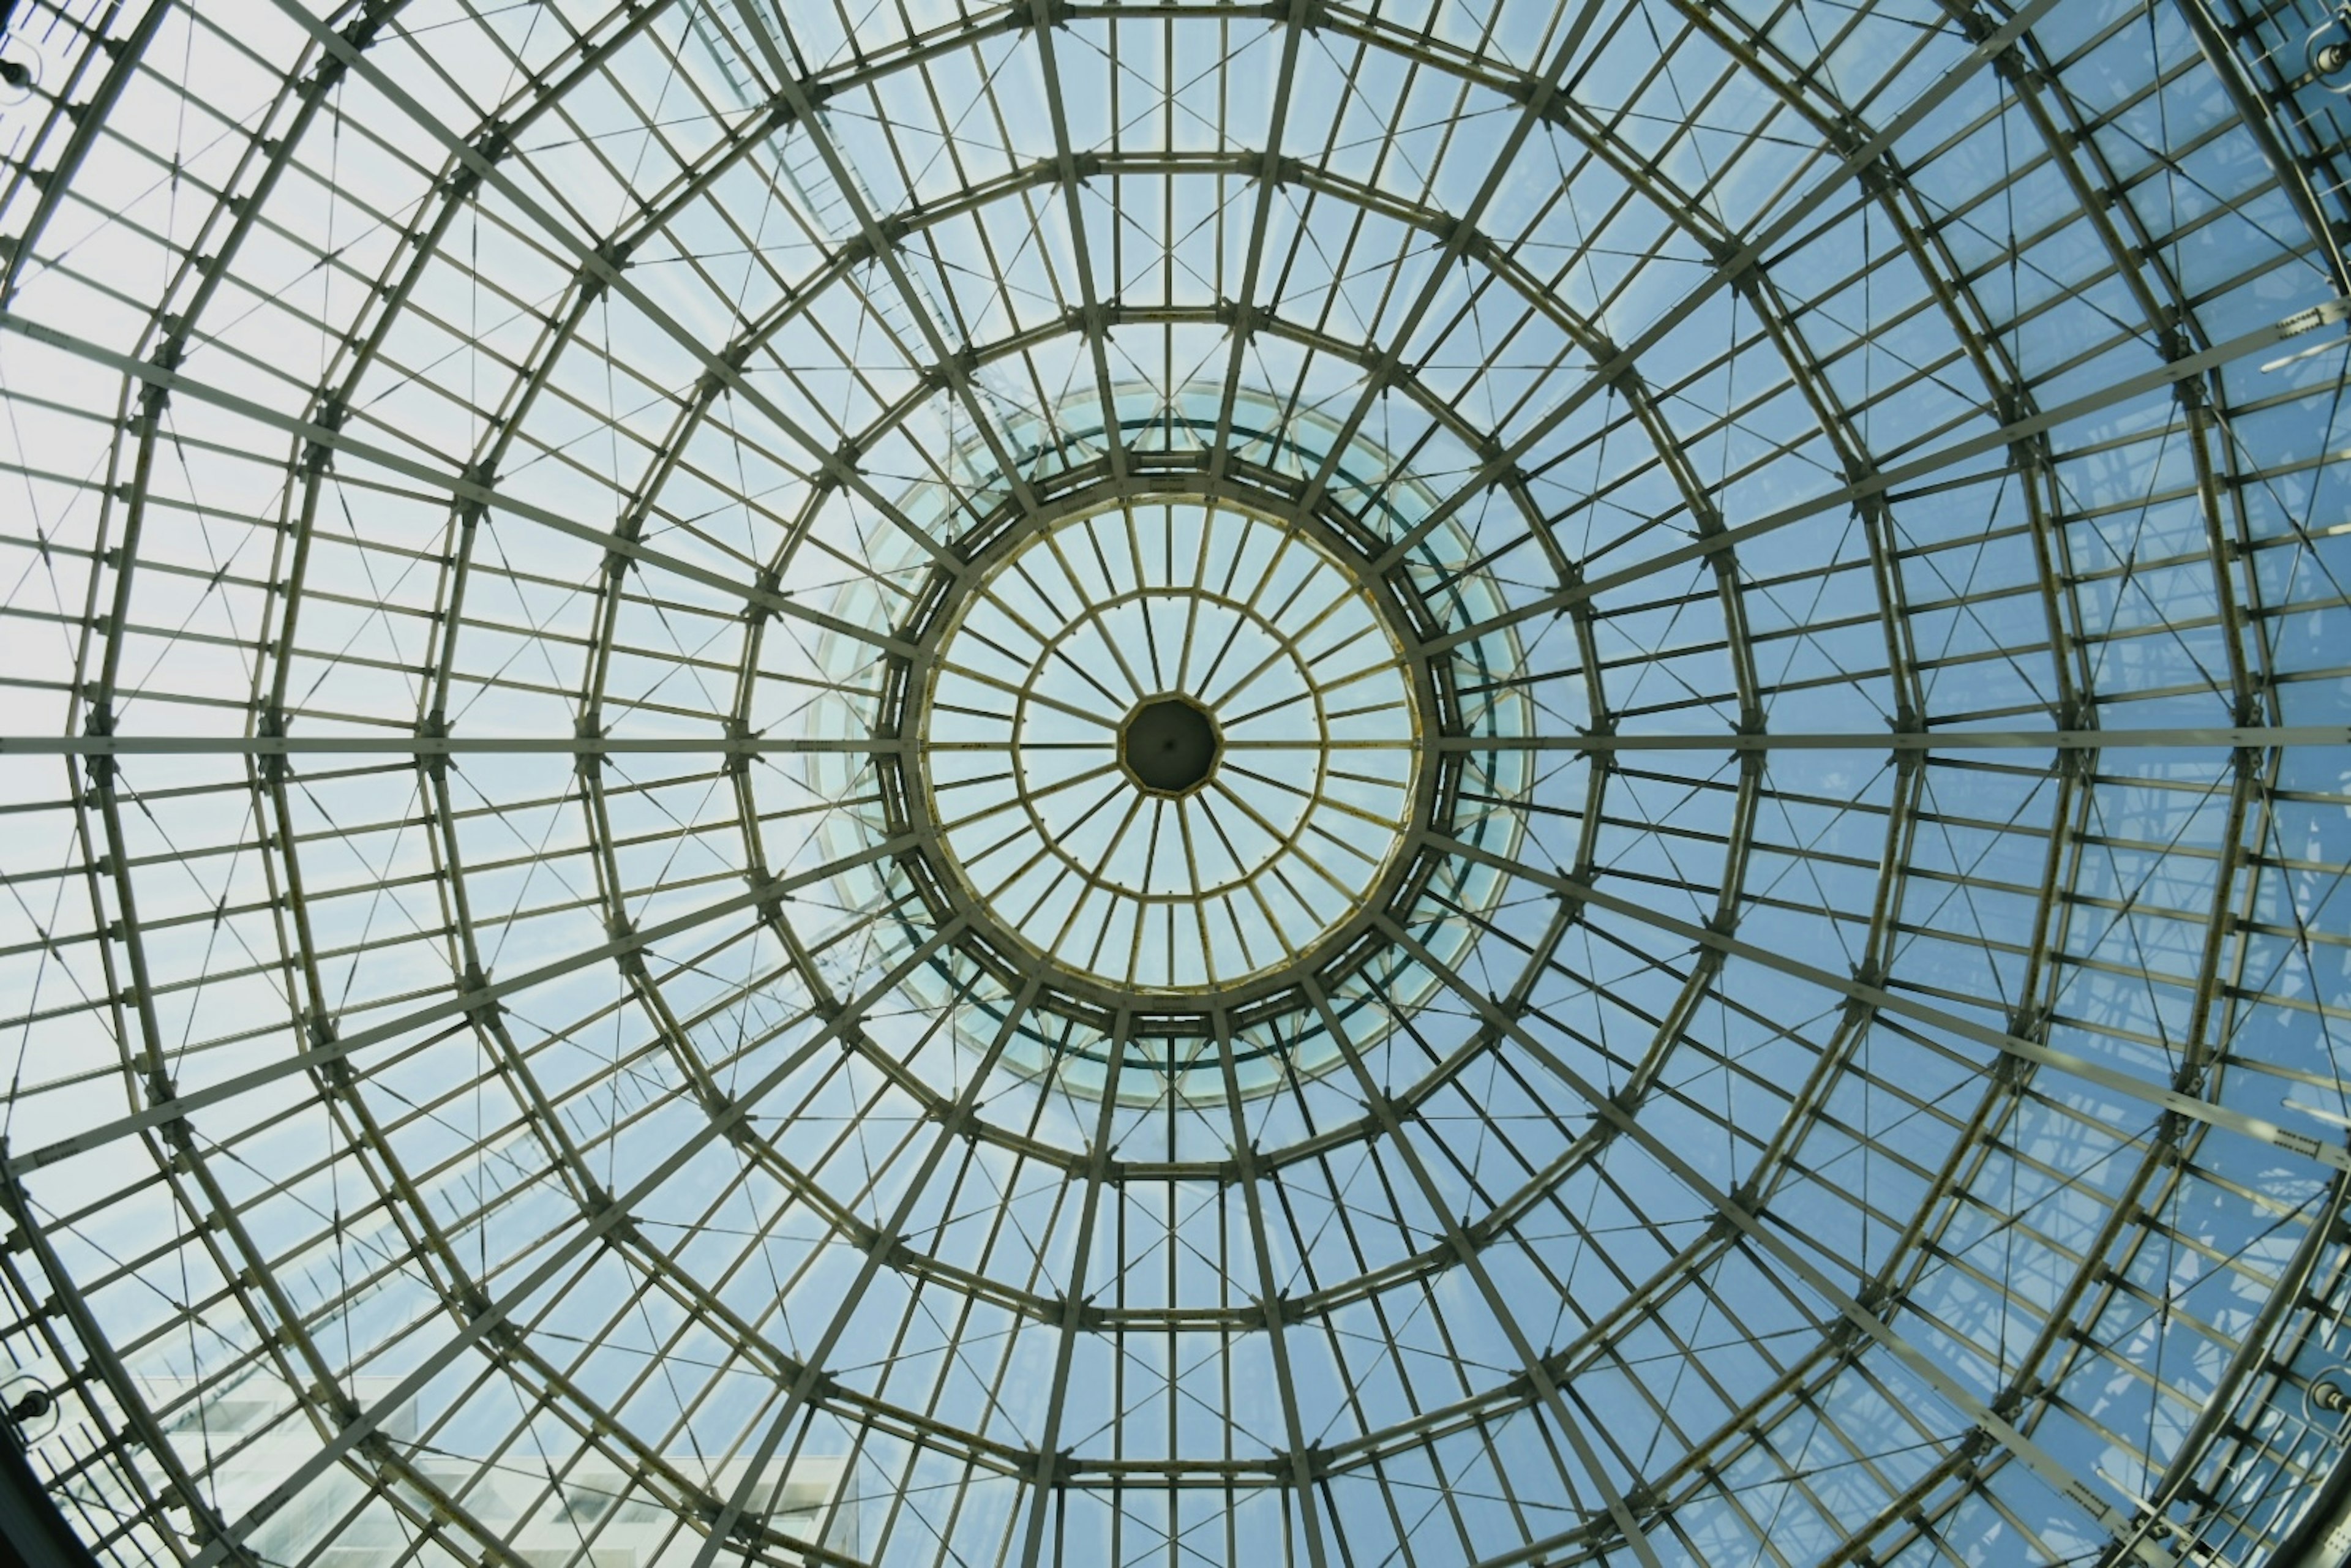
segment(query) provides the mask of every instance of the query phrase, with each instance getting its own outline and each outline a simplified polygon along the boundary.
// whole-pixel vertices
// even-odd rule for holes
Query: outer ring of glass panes
[[[1026,969],[1042,964],[1057,983],[1102,1004],[1196,1013],[1324,959],[1335,937],[1393,895],[1414,830],[1427,821],[1423,739],[1426,729],[1427,683],[1402,617],[1359,559],[1326,528],[1283,518],[1274,507],[1173,489],[1142,497],[1102,497],[1064,505],[994,539],[956,599],[942,608],[925,644],[933,651],[919,678],[908,684],[912,707],[897,733],[914,738],[923,759],[915,787],[904,792],[962,905],[988,942]],[[1036,646],[999,725],[1031,856],[1056,861],[1087,889],[1050,942],[1041,944],[1021,930],[1020,912],[998,909],[981,878],[965,870],[963,856],[1005,835],[992,829],[956,839],[961,802],[943,799],[929,753],[942,683],[970,685],[959,673],[953,649],[975,611],[989,602],[1019,561],[1123,510],[1186,506],[1238,520],[1245,529],[1270,530],[1284,548],[1305,549],[1306,570],[1298,584],[1314,623],[1350,602],[1384,646],[1356,678],[1366,681],[1402,721],[1376,749],[1401,754],[1400,779],[1381,793],[1392,806],[1388,842],[1343,892],[1343,906],[1290,928],[1305,934],[1285,940],[1282,925],[1255,904],[1232,905],[1259,915],[1253,961],[1246,970],[1186,979],[1174,972],[1142,979],[1134,954],[1145,944],[1146,911],[1238,897],[1283,862],[1300,862],[1297,845],[1317,817],[1353,817],[1331,799],[1333,711],[1300,639],[1313,629],[1286,630],[1273,619],[1301,601],[1290,597],[1270,614],[1246,599],[1178,580],[1168,583],[1124,582],[1114,594],[1086,597],[1079,612],[1059,626],[1031,632]],[[1102,635],[1107,620],[1130,606],[1173,599],[1234,619],[1272,651],[1264,661],[1285,670],[1295,688],[1280,706],[1311,704],[1313,777],[1290,820],[1259,829],[1276,847],[1249,862],[1235,855],[1234,874],[1202,883],[1196,848],[1182,856],[1187,877],[1180,889],[1152,892],[1153,883],[1118,877],[1062,846],[1074,824],[1060,821],[1050,798],[1068,781],[1038,779],[1027,737],[1068,708],[1040,699],[1054,667],[1077,668],[1056,653],[1074,638]],[[1210,831],[1214,822],[1190,823],[1190,808],[1154,802],[1118,775],[1114,728],[1126,702],[1101,713],[1100,766],[1077,777],[1114,780],[1097,809],[1119,811],[1123,797],[1134,798],[1122,840],[1143,814],[1165,831],[1170,812],[1186,817],[1174,830]],[[1102,953],[1072,963],[1065,950],[1070,933],[1095,903],[1112,928],[1129,930],[1131,953],[1123,973],[1102,967]],[[1154,695],[1165,682],[1154,677],[1129,696]],[[1244,920],[1220,904],[1217,912],[1241,931]],[[1311,874],[1301,862],[1288,867],[1291,874]]]

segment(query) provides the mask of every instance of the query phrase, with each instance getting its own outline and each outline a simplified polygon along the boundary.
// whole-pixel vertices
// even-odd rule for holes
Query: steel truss
[[[2341,1273],[2351,736],[2336,484],[2347,307],[2338,136],[2288,0],[1899,7],[1581,1],[1483,8],[1030,1],[909,17],[738,0],[541,5],[28,0],[8,24],[40,84],[0,118],[0,385],[18,515],[0,765],[11,771],[12,1025],[0,1345],[63,1406],[34,1460],[79,1530],[115,1561],[653,1562],[2263,1562],[2332,1458],[2299,1415],[2331,1349],[2316,1291]],[[1291,792],[1395,845],[1311,942],[1233,985],[1151,986],[1051,959],[960,821],[1069,789],[1144,821],[1113,768],[951,816],[933,785],[1102,743],[962,739],[935,695],[1021,612],[1002,564],[1067,523],[1221,507],[1315,541],[1393,638],[1418,763],[1392,821],[1322,779]],[[1311,862],[1311,833],[1270,816],[1298,738],[1225,739],[1226,816],[1170,806],[1195,905],[1222,852],[1283,930],[1234,823]],[[1317,765],[1373,766],[1311,671],[1340,669],[1268,567],[1247,603],[1313,691]],[[1242,601],[1138,543],[1108,590]],[[1004,697],[1084,723],[1039,661]],[[1114,836],[1071,886],[1151,874]]]

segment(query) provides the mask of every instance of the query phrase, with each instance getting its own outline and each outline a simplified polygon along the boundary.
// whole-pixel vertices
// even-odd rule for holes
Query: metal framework
[[[127,1565],[1243,1564],[2262,1564],[2334,1527],[2351,1382],[2351,524],[2345,523],[2351,120],[2312,42],[2351,23],[2317,0],[11,0],[0,18],[0,485],[6,486],[0,758],[8,1085],[0,1122],[0,1400],[34,1475],[102,1561]],[[1123,747],[1158,702],[1209,739],[1160,783]]]

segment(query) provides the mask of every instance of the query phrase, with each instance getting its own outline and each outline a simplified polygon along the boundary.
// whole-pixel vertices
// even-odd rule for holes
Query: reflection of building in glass
[[[592,1454],[558,1472],[544,1454],[427,1453],[414,1459],[407,1485],[419,1511],[453,1502],[501,1542],[500,1558],[538,1568],[669,1568],[692,1562],[703,1538],[683,1525],[676,1502],[646,1485],[635,1470]],[[369,1504],[370,1488],[357,1477],[340,1475],[271,1516],[252,1536],[252,1548],[267,1562],[308,1562],[319,1568],[371,1568],[413,1553],[423,1534],[412,1521]],[[282,1473],[308,1455],[315,1439],[305,1427],[280,1427],[270,1399],[241,1400],[232,1389],[191,1406],[164,1430],[183,1441],[235,1449],[250,1496],[225,1490],[219,1506],[233,1511],[258,1498],[262,1478]],[[834,1459],[803,1459],[789,1476],[769,1475],[750,1500],[750,1509],[776,1537],[792,1541],[809,1562],[856,1561],[856,1511],[840,1493],[846,1463]],[[381,1429],[393,1443],[413,1444],[419,1435],[413,1401],[389,1411]],[[157,1407],[170,1407],[187,1391],[149,1382],[141,1391]],[[712,1472],[715,1489],[730,1492],[747,1467],[735,1462]],[[385,1380],[360,1380],[352,1392],[364,1401],[387,1392]]]
[[[276,1283],[296,1301],[316,1295],[333,1302],[306,1324],[316,1344],[381,1344],[383,1369],[350,1378],[340,1390],[346,1415],[368,1412],[374,1427],[354,1448],[372,1476],[331,1469],[257,1522],[249,1543],[261,1561],[346,1568],[411,1559],[440,1550],[453,1510],[496,1540],[493,1561],[540,1565],[576,1563],[600,1568],[665,1568],[692,1562],[704,1538],[682,1521],[716,1514],[743,1488],[745,1510],[768,1535],[814,1562],[855,1562],[859,1511],[842,1457],[807,1453],[755,1479],[746,1459],[696,1453],[691,1430],[674,1452],[639,1453],[590,1428],[580,1447],[539,1418],[502,1440],[479,1409],[425,1409],[425,1396],[401,1387],[402,1340],[431,1323],[437,1303],[393,1268],[350,1278],[353,1261],[394,1262],[402,1243],[395,1225],[346,1228],[336,1244],[279,1263]],[[159,1437],[181,1452],[202,1454],[214,1481],[204,1497],[212,1517],[243,1517],[318,1448],[315,1412],[267,1372],[270,1346],[256,1343],[250,1323],[215,1312],[180,1335],[151,1343],[127,1363],[129,1385]],[[59,1463],[73,1448],[73,1434],[26,1425],[33,1456],[67,1470],[69,1510],[84,1520],[139,1521],[146,1499],[163,1499],[163,1536],[200,1550],[206,1527],[174,1494],[174,1477],[146,1444],[127,1448],[124,1465],[76,1469]],[[531,1151],[511,1142],[476,1151],[475,1179],[451,1185],[482,1193],[482,1173],[519,1174]],[[574,1336],[549,1323],[550,1337],[593,1343],[597,1315],[582,1302]],[[36,1360],[26,1368],[32,1386],[57,1380],[60,1367]],[[463,1201],[455,1190],[434,1195],[433,1207]]]

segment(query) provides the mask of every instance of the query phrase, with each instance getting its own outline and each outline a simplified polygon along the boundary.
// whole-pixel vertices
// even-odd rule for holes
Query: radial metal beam
[[[1003,435],[964,368],[968,344],[950,344],[925,296],[905,267],[900,249],[866,200],[861,181],[840,152],[808,87],[786,57],[759,0],[735,0],[735,7],[773,78],[776,95],[791,110],[794,123],[815,147],[836,189],[850,207],[868,252],[888,273],[934,357],[938,371],[973,422],[1008,486],[1025,510],[1034,510],[1036,497]]]
[[[495,486],[447,471],[145,361],[108,350],[99,344],[14,313],[0,311],[0,327],[161,389],[204,402],[316,445],[340,452],[417,481],[455,498],[521,517],[643,565],[658,569],[782,616],[802,621],[888,652],[913,657],[915,651],[909,643],[805,607],[791,597],[582,522],[567,514],[501,493]]]
[[[1765,731],[1750,734],[1603,734],[1532,737],[1442,736],[1430,742],[1439,750],[1452,752],[1690,753],[1694,752],[1863,751],[1903,754],[2009,749],[2076,751],[2136,748],[2257,749],[2282,747],[2351,745],[2351,725],[2139,727],[2107,729],[2011,729],[1908,731]],[[0,755],[14,743],[0,741]]]
[[[2133,1527],[2137,1535],[2155,1531],[2174,1502],[2193,1486],[2195,1477],[2225,1428],[2239,1422],[2238,1392],[2262,1369],[2291,1362],[2291,1353],[2281,1353],[2273,1342],[2290,1314],[2309,1300],[2309,1283],[2332,1245],[2339,1245],[2338,1225],[2351,1193],[2351,1179],[2340,1174],[2316,1200],[2317,1211],[2294,1251],[2280,1272],[2275,1288],[2240,1333],[2234,1351],[2159,1477],[2144,1489],[2152,1504]],[[2281,1552],[2275,1562],[2301,1561]]]
[[[2335,298],[2196,353],[2171,360],[2149,371],[2112,382],[2099,390],[1920,457],[1886,468],[1756,519],[1706,535],[1655,554],[1636,564],[1535,597],[1501,614],[1432,639],[1426,647],[1432,655],[1533,618],[1584,602],[1679,564],[1698,560],[1776,530],[1933,476],[1947,467],[2027,442],[2057,427],[2221,368],[2351,315],[2351,299]],[[1389,552],[1394,558],[1405,548],[1400,544]]]
[[[1465,1270],[1520,1360],[1524,1377],[1601,1494],[1604,1511],[1644,1568],[1663,1568],[1639,1520],[1610,1476],[1582,1420],[1567,1406],[1565,1388],[1520,1325],[1510,1305],[1410,1139],[1394,1104],[1374,1078],[1320,984],[1310,975],[1301,986],[1355,1079],[1365,1105],[1395,1147],[1458,1264]],[[1435,968],[1437,961],[1424,951],[1415,954]]]
[[[1290,0],[1281,19],[1282,45],[1275,72],[1268,120],[1267,151],[1260,162],[1232,319],[1231,333],[1214,438],[1209,452],[1211,487],[1221,481],[1229,460],[1233,423],[1246,364],[1249,333],[1259,308],[1257,300],[1278,180],[1279,152],[1286,138],[1288,116],[1294,91],[1299,58],[1313,9],[1310,0]]]
[[[732,737],[714,735],[632,737],[455,736],[302,734],[281,736],[132,735],[0,736],[0,756],[69,756],[73,757],[359,755],[408,758],[518,755],[665,755],[725,757],[810,754],[877,755],[1003,749],[985,742],[921,742],[904,737]],[[1425,743],[1444,753],[1551,752],[1595,754],[1825,751],[1927,753],[2001,750],[2088,751],[2137,748],[2228,750],[2351,745],[2351,725],[2291,725],[2071,729],[1949,730],[1928,732],[1829,731],[1514,737],[1434,736]],[[1226,740],[1224,748],[1237,752],[1394,750],[1387,741]],[[1101,749],[1092,742],[1031,742],[1024,751]]]
[[[0,756],[230,756],[260,758],[312,755],[391,756],[403,758],[522,755],[603,756],[630,755],[705,755],[721,757],[798,754],[897,754],[912,748],[912,742],[896,738],[841,739],[692,735],[667,737],[567,737],[298,734],[285,736],[127,735],[0,736]]]
[[[559,1279],[585,1252],[632,1220],[634,1210],[719,1138],[733,1135],[764,1097],[862,1019],[865,1014],[961,933],[961,921],[944,924],[728,1104],[716,1108],[664,1159],[542,1254],[529,1271],[472,1317],[465,1326],[425,1357],[379,1400],[342,1427],[192,1559],[187,1568],[213,1568],[270,1517],[370,1437],[461,1357],[490,1338],[521,1304]]]
[[[856,866],[910,851],[918,841],[904,835],[820,866],[759,884],[690,912],[571,954],[511,977],[450,993],[400,1016],[338,1038],[326,1019],[313,1041],[261,1067],[154,1103],[146,1109],[37,1146],[7,1160],[5,1169],[11,1178],[231,1101],[288,1076],[319,1071],[360,1050],[402,1038],[416,1030],[473,1014],[507,996],[523,992],[592,965],[622,958],[717,919],[777,900]]]
[[[2150,1107],[2227,1130],[2341,1171],[2351,1171],[2351,1148],[2341,1142],[2329,1143],[2203,1098],[2185,1093],[1945,1010],[1902,993],[1817,967],[1796,956],[1672,916],[1638,901],[1606,892],[1588,881],[1530,865],[1444,835],[1431,834],[1431,845],[1523,879],[1560,895],[1641,922],[1694,946],[1771,968],[1882,1012],[1898,1016],[2068,1075]]]
[[[1249,1128],[1235,1062],[1228,1014],[1219,1010],[1212,1018],[1228,1117],[1229,1145],[1246,1215],[1258,1287],[1256,1300],[1270,1354],[1287,1446],[1290,1475],[1311,1568],[1326,1568],[1329,1558],[1314,1484],[1316,1479],[1296,1390],[1281,1297],[1266,1218],[1264,1189],[1255,1144]]]
[[[1077,159],[1054,35],[1058,25],[1053,0],[1029,0],[1029,26],[1045,86],[1045,97],[1054,141],[1053,166],[1061,195],[1069,245],[1083,316],[1082,329],[1094,370],[1098,402],[1103,423],[1102,435],[1113,476],[1123,480],[1129,469],[1126,444],[1118,413],[1116,392],[1107,341],[1110,323],[1096,283],[1092,238],[1080,192],[1084,176]],[[1014,469],[1006,472],[1027,490]]]
[[[1497,194],[1526,178],[1513,167],[1526,142],[1563,96],[1561,83],[1603,10],[1598,0],[1583,0],[1560,37],[1543,71],[1527,79],[1525,99],[1499,143],[1481,157],[1491,161],[1481,184],[1458,214],[1447,214],[1449,225],[1437,255],[1426,264],[1426,276],[1411,301],[1383,332],[1388,346],[1371,369],[1320,465],[1305,485],[1301,510],[1311,510],[1320,502],[1362,425],[1372,415],[1388,382],[1405,362],[1405,355],[1426,316],[1457,284],[1451,270],[1480,235],[1479,225]]]
[[[860,1238],[864,1256],[822,1332],[810,1345],[746,1469],[694,1559],[694,1568],[711,1568],[758,1491],[758,1485],[796,1418],[827,1380],[826,1366],[844,1333],[851,1327],[875,1277],[904,1243],[906,1227],[934,1175],[975,1117],[982,1090],[999,1058],[1021,1025],[1040,985],[1037,977],[1031,976],[1008,1008],[1004,1020],[950,1108],[884,1224],[870,1236]]]
[[[1768,1255],[1830,1308],[1832,1313],[1876,1343],[2054,1490],[2117,1538],[2132,1529],[2132,1516],[2102,1498],[2083,1476],[1992,1409],[1934,1358],[1918,1349],[1779,1234],[1766,1207],[1726,1192],[1636,1115],[1530,1034],[1520,1024],[1394,921],[1383,916],[1380,925],[1401,948],[1427,967],[1459,1000],[1489,1026],[1507,1035],[1605,1122],[1670,1173],[1758,1250]],[[2177,1559],[2150,1541],[2132,1540],[2132,1553],[2151,1568],[2177,1568]]]
[[[1084,1173],[1084,1189],[1070,1266],[1045,1419],[1037,1446],[1027,1519],[1019,1559],[1020,1568],[1036,1568],[1040,1561],[1051,1500],[1064,1458],[1060,1443],[1074,1357],[1089,1300],[1085,1293],[1086,1280],[1100,1224],[1100,1207],[1113,1154],[1111,1142],[1132,1015],[1123,1011],[1117,1014],[1107,1040],[1105,1073]]]
[[[49,223],[72,194],[76,174],[106,130],[115,104],[143,67],[144,52],[174,6],[161,0],[153,0],[126,34],[103,38],[101,47],[85,53],[85,62],[104,54],[108,64],[89,98],[68,106],[63,96],[78,84],[69,80],[60,88],[53,113],[68,115],[73,127],[63,149],[48,168],[35,170],[32,155],[39,143],[19,144],[16,178],[34,180],[39,194],[5,254],[5,265],[0,265],[0,310],[15,298],[26,270],[39,260],[38,244]],[[0,18],[6,18],[16,8],[14,0],[0,8]],[[26,37],[35,24],[28,14],[26,23]],[[108,20],[120,13],[108,12]]]
[[[1910,102],[1841,159],[1831,172],[1782,209],[1761,230],[1719,256],[1705,277],[1604,364],[1597,366],[1573,390],[1459,485],[1392,546],[1377,565],[1384,571],[1401,562],[1420,541],[1567,421],[1593,396],[1613,386],[1723,288],[1728,287],[1813,219],[1818,210],[1973,80],[1978,72],[2004,55],[2058,0],[2029,0],[1958,60],[1932,78]],[[1719,549],[1737,541],[1729,535],[1719,535],[1708,542]]]
[[[2182,16],[2208,64],[2236,108],[2241,127],[2254,141],[2271,169],[2278,188],[2303,224],[2337,290],[2351,290],[2351,273],[2335,226],[2327,221],[2305,165],[2289,152],[2277,127],[2273,104],[2246,77],[2244,63],[2231,41],[2229,28],[2212,12],[2206,0],[2173,0],[2173,7]]]
[[[322,49],[368,82],[402,114],[458,160],[472,177],[495,189],[605,288],[622,298],[742,400],[794,441],[830,479],[861,498],[945,570],[959,575],[965,563],[877,487],[841,450],[827,447],[725,357],[626,276],[627,257],[587,239],[543,206],[497,167],[496,161],[448,126],[372,59],[298,0],[271,0],[274,5]]]

